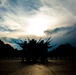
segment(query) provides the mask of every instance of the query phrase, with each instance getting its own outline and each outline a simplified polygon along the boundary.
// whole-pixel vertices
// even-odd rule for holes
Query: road
[[[50,63],[47,64],[47,65],[55,74],[56,75],[76,75],[76,60],[51,60]]]
[[[9,74],[12,75],[53,75],[55,74],[51,71],[50,70],[49,68],[43,65],[37,64],[32,65],[28,66],[16,71],[16,72]]]
[[[60,61],[56,60],[50,60],[48,64],[36,64],[28,65],[28,66],[16,71],[16,72],[9,74],[12,75],[76,75],[76,63],[75,65],[76,61],[62,61],[58,60]]]
[[[48,60],[50,61],[46,64],[39,64],[41,63],[31,64],[21,63],[21,61],[19,60],[4,60],[6,61],[3,60],[1,61],[0,62],[0,75],[76,75],[76,61],[74,60],[75,61],[71,60]]]

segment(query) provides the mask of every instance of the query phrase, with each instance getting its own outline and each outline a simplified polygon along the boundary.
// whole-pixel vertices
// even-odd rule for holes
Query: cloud
[[[9,28],[6,26],[4,27],[0,26],[0,32],[15,32],[17,30],[13,30]]]
[[[11,38],[7,37],[3,37],[0,39],[6,43],[10,44],[11,46],[20,50],[22,49],[16,42],[15,44],[15,40],[17,42],[20,42],[19,39]]]
[[[74,25],[76,22],[76,0],[49,0],[51,1],[47,0],[0,0],[0,36],[1,34],[0,38],[4,37],[11,38],[24,38],[22,37],[26,38],[27,36],[31,38],[33,38],[37,37],[38,34],[36,33],[46,34],[46,38],[50,35],[55,35],[57,36],[52,36],[57,40],[56,38],[59,36],[61,37],[61,34],[66,36],[66,38],[68,38],[69,34],[72,39],[71,35],[74,35],[76,32],[76,26]],[[31,35],[27,34],[28,33],[29,33],[30,31]]]
[[[74,24],[68,27],[64,27],[56,28],[52,30],[46,30],[45,32],[47,36],[50,35],[52,36],[53,42],[54,43],[62,44],[69,43],[73,45],[74,46],[76,46],[76,40],[75,42],[76,38],[76,35],[75,37],[76,33],[76,24]]]
[[[62,6],[66,7],[67,10],[73,14],[76,15],[76,7],[75,9],[76,5],[76,0],[66,0],[62,1],[64,0],[59,0],[59,1],[62,5]]]
[[[71,19],[73,19],[74,21],[73,15],[64,7],[59,3],[59,0],[58,2],[54,0],[55,1],[49,1],[51,2],[44,0],[7,0],[9,1],[5,0],[1,0],[2,4],[4,4],[4,5],[0,7],[1,12],[0,10],[1,20],[0,25],[4,25],[6,27],[7,25],[9,29],[13,31],[16,30],[17,33],[19,31],[25,33],[25,35],[29,27],[29,20],[32,18],[40,16],[41,18],[40,14],[41,15],[45,15],[41,17],[46,18],[44,19],[47,20],[48,20],[49,17],[49,21],[50,23],[45,24],[50,27],[52,26],[53,27],[58,27],[62,25],[69,25],[70,24],[67,24],[68,22],[71,21],[72,23]],[[47,15],[48,16],[47,18],[45,17]],[[68,20],[67,18],[68,16]],[[65,24],[64,23],[67,23],[66,24]],[[36,27],[35,28],[36,30]]]
[[[76,24],[73,24],[75,25],[71,27],[71,29],[64,35],[71,35],[69,34],[74,35],[76,34]]]
[[[7,1],[8,0],[0,0],[0,7],[4,5]]]
[[[74,26],[64,27],[56,28],[52,30],[47,30],[43,32],[46,33],[48,35],[54,35],[60,33],[62,34],[63,33],[66,35],[72,34],[76,32],[76,25],[72,25]]]

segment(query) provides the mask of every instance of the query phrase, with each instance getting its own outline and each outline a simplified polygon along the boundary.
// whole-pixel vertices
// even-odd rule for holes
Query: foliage
[[[48,52],[48,48],[52,48],[54,46],[50,46],[50,42],[52,41],[51,38],[50,36],[47,41],[43,42],[45,41],[43,39],[39,39],[39,41],[38,41],[34,39],[30,40],[28,37],[28,44],[27,41],[24,41],[24,42],[21,40],[20,39],[21,43],[19,43],[15,41],[18,45],[21,45],[19,46],[23,48],[22,53],[23,53],[22,55],[23,59],[22,60],[23,62],[25,57],[26,59],[26,61],[29,62],[38,62],[36,61],[40,60],[40,62],[47,62],[47,59],[48,55],[47,57]]]

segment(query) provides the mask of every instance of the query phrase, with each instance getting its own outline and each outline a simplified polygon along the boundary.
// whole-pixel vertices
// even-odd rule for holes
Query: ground
[[[49,60],[49,62],[45,64],[35,63],[37,64],[30,64],[22,63],[21,60],[0,60],[0,75],[76,75],[76,61],[74,60]]]

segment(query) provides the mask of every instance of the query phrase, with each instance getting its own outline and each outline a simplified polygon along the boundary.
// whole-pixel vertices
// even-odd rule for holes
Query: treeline
[[[6,59],[4,58],[8,59],[12,59],[16,58],[21,57],[21,52],[23,52],[16,49],[14,49],[11,45],[7,44],[5,44],[1,39],[0,42],[0,59]]]
[[[48,40],[44,42],[44,40],[43,39],[39,39],[39,41],[38,41],[34,39],[30,40],[29,38],[29,42],[25,41],[20,42],[22,43],[16,42],[14,43],[16,43],[23,48],[21,49],[23,50],[18,50],[13,48],[11,45],[7,44],[5,44],[1,39],[0,42],[0,59],[22,59],[22,61],[26,61],[24,60],[36,62],[37,60],[41,60],[39,61],[43,62],[47,61],[48,58],[53,59],[76,59],[76,47],[74,47],[70,44],[69,43],[65,44],[62,44],[60,45],[55,49],[49,52],[48,53],[48,48],[51,48],[55,46],[54,44],[54,46],[50,46],[51,39],[49,38]]]
[[[20,46],[21,48],[22,46],[22,50],[18,50],[13,48],[13,47],[8,44],[4,44],[4,42],[0,40],[0,58],[5,58],[9,59],[18,58],[22,58],[23,63],[24,61],[29,62],[38,62],[39,59],[41,63],[42,62],[47,62],[48,54],[48,48],[50,48],[54,46],[50,46],[51,39],[49,38],[45,41],[42,39],[37,40],[33,39],[29,39],[28,37],[28,41],[24,40],[26,41],[19,40],[22,42],[19,42],[13,41]]]
[[[57,47],[57,48],[53,50],[48,53],[48,57],[52,59],[76,59],[76,47],[73,47],[71,44],[67,43],[66,44],[62,44]]]

